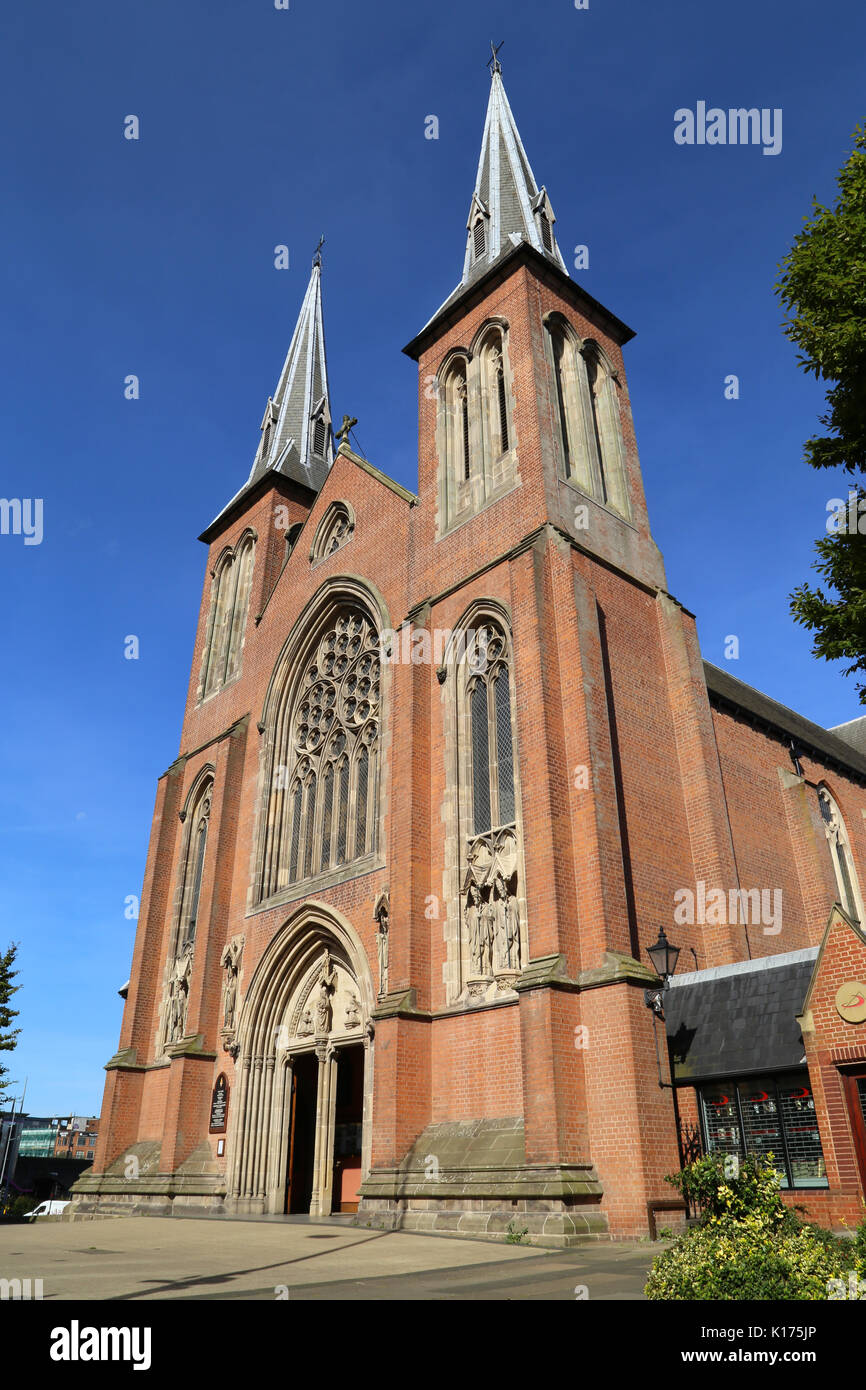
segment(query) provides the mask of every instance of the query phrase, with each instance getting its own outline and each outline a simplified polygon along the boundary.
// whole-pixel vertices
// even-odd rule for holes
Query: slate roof
[[[825,729],[745,683],[709,662],[704,661],[703,665],[708,692],[712,702],[728,704],[778,731],[788,740],[793,737],[804,751],[811,751],[827,762],[856,773],[862,778],[866,778],[866,756],[836,730]]]
[[[866,716],[861,716],[855,719],[830,728],[829,732],[842,739],[853,747],[861,754],[866,754]]]
[[[797,1016],[801,1011],[818,952],[817,947],[674,977],[663,1001],[676,1083],[682,1084],[717,1078],[794,1069],[803,1063],[804,1047]]]

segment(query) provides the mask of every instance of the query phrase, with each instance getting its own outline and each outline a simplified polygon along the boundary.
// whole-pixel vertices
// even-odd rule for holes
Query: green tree
[[[796,621],[814,634],[813,654],[828,660],[847,660],[846,675],[866,672],[866,544],[857,528],[858,517],[866,534],[866,492],[857,480],[866,474],[866,130],[859,125],[852,136],[853,148],[838,177],[838,198],[831,209],[813,199],[812,212],[780,267],[780,277],[775,287],[787,313],[783,331],[799,347],[798,361],[803,369],[828,384],[825,413],[819,419],[826,432],[808,439],[805,446],[805,461],[816,469],[837,469],[849,475],[853,501],[844,514],[828,522],[828,534],[815,542],[818,558],[814,567],[827,588],[801,584],[790,596],[790,609]],[[858,682],[859,699],[866,705],[866,684]]]
[[[18,1011],[11,1008],[11,999],[20,987],[12,983],[18,972],[12,968],[17,954],[17,945],[12,943],[4,953],[0,954],[0,1051],[12,1051],[17,1044],[17,1038],[21,1030],[10,1028],[12,1022],[18,1015]],[[0,1103],[3,1102],[7,1088],[11,1084],[8,1079],[8,1068],[0,1063]]]

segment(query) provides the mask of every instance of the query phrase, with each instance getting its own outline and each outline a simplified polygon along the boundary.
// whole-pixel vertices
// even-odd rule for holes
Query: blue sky
[[[276,382],[320,232],[326,233],[323,288],[333,414],[358,416],[357,443],[375,464],[411,487],[417,479],[415,366],[399,351],[457,283],[487,97],[489,39],[502,40],[503,79],[537,178],[549,188],[562,250],[586,243],[591,266],[574,277],[638,332],[625,357],[651,518],[673,593],[696,614],[705,656],[722,664],[725,635],[741,639],[735,674],[826,726],[860,714],[853,685],[810,655],[810,639],[790,622],[786,595],[807,575],[829,497],[846,491],[802,464],[802,443],[815,428],[824,392],[798,370],[772,290],[776,267],[816,195],[829,200],[862,108],[866,12],[851,0],[734,0],[712,7],[685,0],[594,0],[580,12],[570,0],[351,4],[344,0],[295,0],[282,12],[269,0],[152,0],[136,6],[101,0],[81,5],[8,6],[2,22],[3,356],[3,496],[44,498],[43,544],[0,535],[5,716],[0,724],[0,872],[3,937],[21,941],[20,1043],[11,1073],[29,1079],[30,1113],[99,1110],[105,1062],[116,1048],[134,935],[123,900],[140,891],[157,777],[176,756],[206,552],[195,537],[247,477],[265,400]],[[756,147],[676,146],[674,111],[697,104],[783,109],[783,152],[773,158]],[[274,270],[273,247],[289,245],[290,270]],[[126,374],[140,376],[140,400],[123,399]],[[140,140],[122,138],[126,115],[140,116]],[[140,660],[123,659],[125,635],[140,637]],[[724,400],[724,377],[739,376],[740,400]],[[439,140],[423,138],[427,115],[439,116]]]

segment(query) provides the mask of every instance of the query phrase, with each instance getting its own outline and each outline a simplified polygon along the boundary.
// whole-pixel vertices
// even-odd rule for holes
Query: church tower
[[[468,212],[461,282],[404,351],[420,363],[420,493],[432,499],[429,540],[447,554],[449,537],[496,502],[511,499],[495,512],[497,537],[506,516],[512,536],[548,521],[594,555],[646,583],[664,585],[663,561],[651,537],[621,352],[633,331],[570,278],[555,232],[556,219],[547,189],[537,184],[507,98],[498,59],[494,58],[489,98],[475,185]],[[471,534],[481,534],[493,520],[490,514]]]
[[[639,903],[631,873],[634,829],[625,808],[665,793],[643,750],[657,738],[674,760],[662,628],[673,623],[682,685],[690,687],[699,658],[695,635],[682,636],[679,607],[667,599],[662,558],[651,535],[621,351],[633,332],[570,277],[559,241],[552,198],[533,174],[494,56],[480,158],[469,206],[461,281],[405,350],[419,366],[419,505],[413,509],[409,625],[413,642],[439,652],[435,683],[395,667],[395,681],[412,710],[411,754],[393,769],[402,816],[391,841],[391,992],[377,1013],[377,1090],[400,1086],[390,1059],[403,1057],[404,1075],[427,1076],[430,1123],[413,1139],[405,1112],[381,1121],[360,1211],[398,1224],[493,1233],[513,1218],[536,1239],[563,1244],[609,1229],[644,1230],[647,1200],[665,1196],[663,1175],[678,1166],[670,1094],[659,1087],[651,1018],[642,994],[655,978],[640,957],[656,933],[666,889],[660,876]],[[642,709],[649,690],[661,711],[655,728]],[[432,1154],[440,1163],[441,1181],[431,1182],[423,1169]],[[660,1141],[650,1148],[639,1137],[644,1125],[656,1126]]]
[[[249,739],[255,677],[261,656],[254,648],[257,627],[333,463],[334,455],[322,312],[321,255],[317,249],[301,308],[275,391],[267,400],[253,463],[245,483],[199,537],[209,548],[179,755],[159,780],[132,966],[118,1051],[108,1064],[102,1126],[94,1168],[76,1192],[86,1208],[92,1192],[120,1211],[170,1209],[169,1197],[205,1205],[224,1188],[224,1162],[215,1162],[208,1136],[206,1104],[221,1057],[220,1037],[231,1047],[226,989],[236,1001],[244,932],[231,903],[239,862],[245,857],[242,799],[245,764],[255,750]]]

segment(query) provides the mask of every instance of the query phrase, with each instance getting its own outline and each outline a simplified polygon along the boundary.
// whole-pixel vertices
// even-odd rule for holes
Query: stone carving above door
[[[308,972],[297,992],[289,1003],[279,1032],[280,1044],[290,1052],[296,1042],[308,1045],[313,1041],[319,1044],[332,1036],[343,1042],[351,1035],[364,1036],[364,1026],[367,1020],[360,989],[354,975],[342,961],[335,959],[326,948]]]

